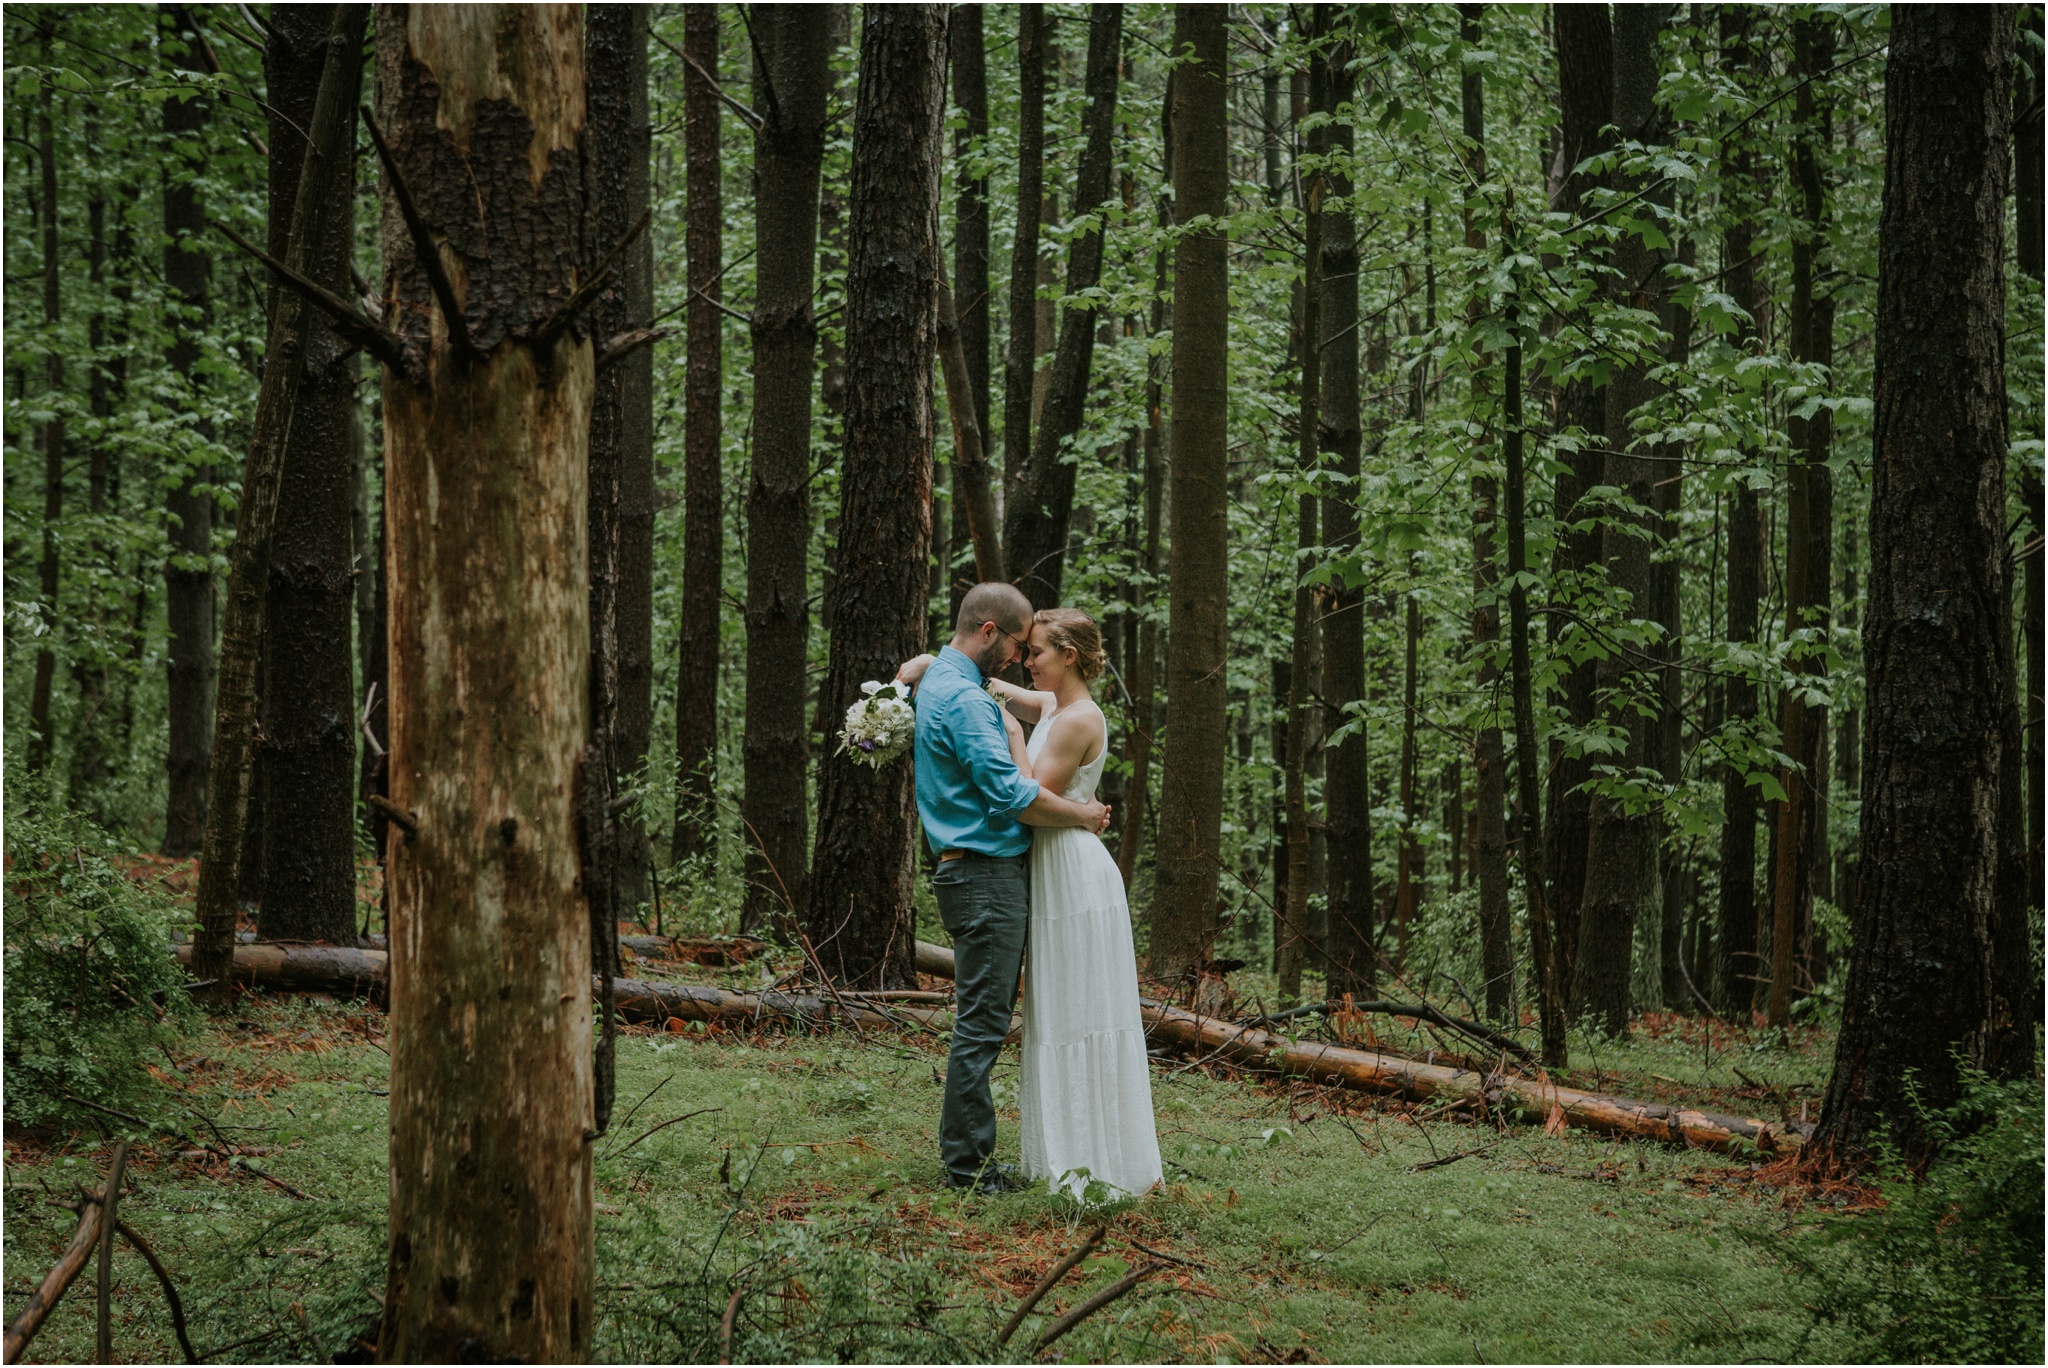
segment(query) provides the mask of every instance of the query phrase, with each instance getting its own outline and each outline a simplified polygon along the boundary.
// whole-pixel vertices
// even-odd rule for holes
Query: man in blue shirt
[[[926,835],[939,861],[933,882],[943,924],[952,938],[956,961],[956,1008],[940,1129],[942,1159],[950,1185],[997,1193],[1022,1187],[1011,1167],[994,1165],[995,1116],[988,1078],[1010,1026],[1028,924],[1030,826],[1106,828],[1110,812],[1101,802],[1071,803],[1024,776],[1013,758],[1000,705],[985,689],[985,680],[1021,657],[1032,623],[1032,606],[1015,586],[999,582],[976,585],[963,599],[953,638],[916,682],[915,794]]]

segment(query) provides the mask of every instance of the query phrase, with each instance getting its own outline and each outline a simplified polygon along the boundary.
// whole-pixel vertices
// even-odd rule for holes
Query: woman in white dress
[[[1107,1200],[1146,1193],[1162,1179],[1128,905],[1118,865],[1098,835],[1077,829],[1035,828],[1030,861],[1031,904],[1023,1003],[1024,1025],[1020,1099],[1023,1174],[1087,1202],[1091,1183],[1108,1187]],[[1005,707],[1014,752],[1024,772],[1071,801],[1085,801],[1094,795],[1107,756],[1107,725],[1087,686],[1105,665],[1098,628],[1087,615],[1071,608],[1036,612],[1025,666],[1035,687],[1029,691],[995,679],[988,686]],[[1027,747],[1016,717],[1036,724]]]

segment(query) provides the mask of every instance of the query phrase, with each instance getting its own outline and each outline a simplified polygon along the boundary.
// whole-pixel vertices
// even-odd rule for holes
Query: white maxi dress
[[[1111,1201],[1147,1192],[1162,1179],[1128,905],[1117,862],[1096,833],[1073,828],[1036,828],[1030,858],[1031,895],[1019,1106],[1023,1174],[1088,1202],[1090,1182],[1108,1185],[1093,1197]],[[1106,759],[1106,735],[1101,754],[1078,770],[1063,796],[1077,802],[1092,799]],[[1049,694],[1027,751],[1035,764],[1043,748],[1056,705]]]

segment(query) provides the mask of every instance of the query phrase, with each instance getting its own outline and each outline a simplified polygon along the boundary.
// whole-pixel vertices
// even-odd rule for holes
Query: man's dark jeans
[[[997,1129],[988,1078],[1007,1034],[1017,993],[1029,915],[1029,855],[1001,858],[970,855],[940,862],[933,878],[943,926],[952,937],[956,961],[956,1008],[940,1129],[941,1157],[951,1183],[972,1182],[992,1162]]]

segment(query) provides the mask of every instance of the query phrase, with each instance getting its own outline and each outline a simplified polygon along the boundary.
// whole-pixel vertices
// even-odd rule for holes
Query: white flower
[[[876,681],[867,681],[861,685],[861,693],[866,696],[873,696],[886,686]]]
[[[901,686],[870,681],[862,685],[863,700],[849,706],[841,734],[839,752],[877,769],[909,750],[915,735],[915,711]]]

